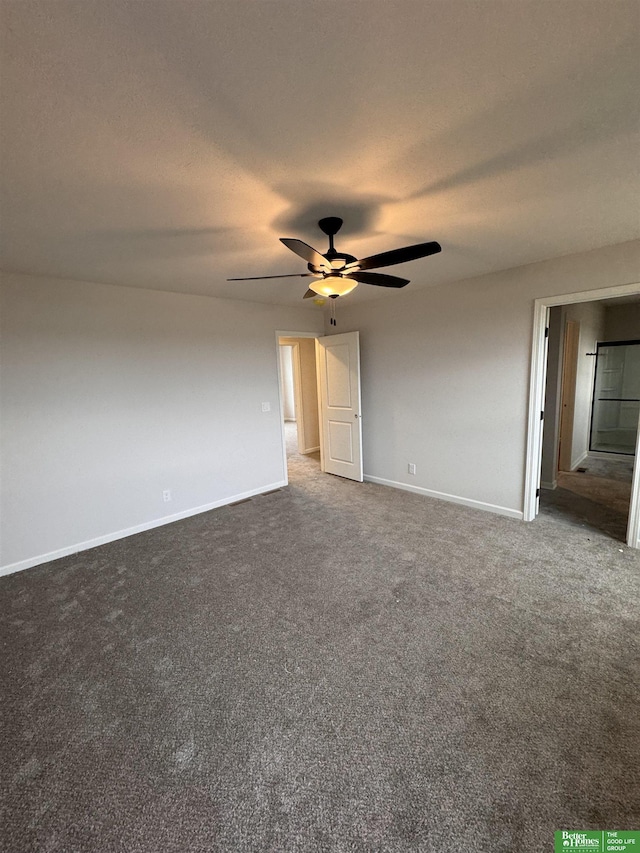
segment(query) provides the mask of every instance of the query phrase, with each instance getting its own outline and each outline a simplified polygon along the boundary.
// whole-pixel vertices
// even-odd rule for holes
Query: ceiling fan
[[[400,288],[408,284],[410,280],[394,276],[370,272],[370,270],[406,262],[441,252],[441,245],[435,241],[413,245],[377,254],[360,260],[349,254],[337,252],[334,246],[334,238],[344,222],[340,217],[327,217],[319,220],[318,226],[329,238],[329,250],[323,255],[299,239],[291,238],[280,238],[281,243],[307,262],[308,272],[303,273],[227,279],[230,281],[238,281],[271,279],[289,277],[310,277],[314,279],[303,298],[312,298],[318,295],[336,298],[350,292],[360,283],[385,287]]]

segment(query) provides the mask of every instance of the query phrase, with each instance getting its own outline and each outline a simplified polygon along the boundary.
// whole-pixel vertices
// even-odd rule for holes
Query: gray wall
[[[310,331],[322,330],[321,312],[170,293],[5,274],[0,287],[2,371],[0,389],[2,444],[1,469],[2,567],[37,563],[57,554],[156,524],[169,517],[185,514],[281,483],[284,475],[277,374],[276,329],[283,328]],[[172,502],[162,502],[164,489],[171,489]],[[263,414],[261,402],[271,402],[271,411]]]
[[[437,493],[518,515],[523,509],[525,456],[534,298],[611,287],[640,281],[640,240],[535,264],[458,283],[412,292],[410,286],[383,301],[349,305],[347,298],[341,306],[339,331],[361,330],[364,462],[366,475],[385,481]],[[408,461],[417,463],[417,476],[407,475]],[[428,275],[428,261],[422,265]]]
[[[612,306],[607,306],[605,316],[604,341],[635,340],[640,339],[640,302],[628,303]]]

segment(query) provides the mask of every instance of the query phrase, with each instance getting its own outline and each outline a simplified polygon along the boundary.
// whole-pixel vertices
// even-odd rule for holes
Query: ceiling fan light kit
[[[347,277],[331,275],[319,280],[310,283],[309,288],[319,295],[335,298],[346,295],[357,287],[358,283],[355,279]]]
[[[329,238],[329,250],[323,255],[301,240],[294,238],[279,238],[284,245],[307,262],[308,273],[276,275],[227,279],[231,281],[256,280],[290,277],[310,277],[318,280],[309,284],[309,288],[303,298],[310,298],[318,295],[334,299],[352,292],[359,283],[378,286],[400,288],[409,284],[409,280],[394,276],[376,273],[368,270],[407,262],[441,252],[441,246],[435,241],[410,246],[385,252],[359,260],[352,255],[337,252],[334,245],[334,237],[342,226],[343,220],[338,217],[326,217],[318,221],[318,226]]]

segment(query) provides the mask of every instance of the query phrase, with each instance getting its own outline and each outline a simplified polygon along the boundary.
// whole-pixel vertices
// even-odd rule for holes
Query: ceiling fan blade
[[[434,241],[388,251],[359,260],[351,265],[347,265],[347,270],[351,266],[356,266],[361,270],[368,270],[406,262],[441,252],[441,245]]]
[[[394,276],[369,272],[360,271],[348,272],[348,277],[362,283],[386,287],[401,288],[408,284],[410,280]]]
[[[228,281],[239,281],[256,280],[273,279],[289,277],[313,277],[313,273],[300,273],[294,274],[273,275],[253,277],[237,278],[232,278],[226,280]]]
[[[299,239],[291,238],[280,238],[280,241],[289,249],[312,265],[318,267],[327,263],[326,258],[310,246]]]
[[[318,297],[318,294],[314,291],[310,289],[309,288],[305,294],[304,293],[303,299]]]

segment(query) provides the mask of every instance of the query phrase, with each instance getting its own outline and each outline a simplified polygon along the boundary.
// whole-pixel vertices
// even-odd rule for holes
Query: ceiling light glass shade
[[[310,283],[309,288],[320,295],[329,297],[334,295],[341,296],[345,295],[352,291],[358,284],[358,282],[347,277],[330,276]]]

